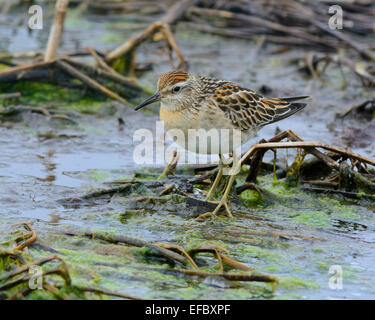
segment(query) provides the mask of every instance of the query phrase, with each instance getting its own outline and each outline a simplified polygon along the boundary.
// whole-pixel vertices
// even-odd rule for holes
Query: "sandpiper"
[[[163,74],[158,81],[158,91],[134,109],[138,110],[152,103],[160,101],[160,118],[164,123],[165,130],[180,129],[185,135],[185,140],[182,144],[184,148],[194,152],[214,154],[218,154],[220,158],[220,164],[218,173],[212,186],[207,195],[207,201],[212,200],[214,192],[223,174],[223,149],[233,154],[233,165],[237,158],[235,154],[236,145],[233,141],[234,134],[228,135],[219,135],[215,143],[205,144],[203,148],[195,143],[195,139],[200,136],[201,129],[208,130],[214,129],[219,130],[228,129],[240,132],[241,144],[247,142],[263,126],[286,118],[304,108],[307,104],[296,102],[309,96],[304,96],[284,98],[266,98],[255,92],[232,82],[203,76],[194,76],[184,71],[176,70]],[[228,215],[232,216],[228,206],[228,196],[236,175],[232,173],[222,197],[212,215],[215,215],[223,205]]]

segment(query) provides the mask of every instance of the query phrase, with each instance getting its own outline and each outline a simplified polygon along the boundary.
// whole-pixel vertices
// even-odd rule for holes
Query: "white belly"
[[[224,154],[231,153],[237,149],[252,137],[255,132],[248,131],[244,132],[234,128],[230,120],[225,117],[224,113],[214,116],[207,109],[203,108],[197,117],[188,112],[178,114],[162,108],[160,110],[160,117],[164,122],[164,126],[168,137],[174,140],[182,148],[191,152],[202,154]]]
[[[227,154],[237,150],[254,135],[250,132],[245,133],[232,129],[212,129],[208,130],[200,128],[202,129],[189,129],[185,131],[177,129],[172,129],[167,131],[167,136],[172,139],[182,148],[191,152],[202,154]]]

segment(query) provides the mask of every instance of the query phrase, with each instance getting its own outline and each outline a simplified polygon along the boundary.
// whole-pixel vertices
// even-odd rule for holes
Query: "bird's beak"
[[[137,106],[134,110],[136,111],[146,106],[155,102],[160,101],[160,94],[158,91],[153,95]]]

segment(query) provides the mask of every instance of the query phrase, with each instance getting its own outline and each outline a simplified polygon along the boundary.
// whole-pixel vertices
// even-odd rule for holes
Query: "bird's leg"
[[[229,199],[229,195],[233,184],[235,180],[235,178],[239,171],[240,164],[237,157],[235,153],[233,153],[233,164],[228,173],[230,176],[229,180],[222,197],[214,211],[211,213],[207,213],[200,216],[196,219],[200,219],[204,217],[211,216],[216,216],[216,215],[222,207],[223,205],[225,208],[226,212],[229,217],[233,217],[228,205]]]
[[[206,201],[212,200],[213,198],[214,193],[223,175],[223,164],[222,155],[219,155],[220,159],[219,164],[219,170],[214,181],[214,182],[211,187],[206,197]]]
[[[228,199],[231,188],[235,179],[235,175],[231,175],[224,193],[222,197],[214,211],[213,210],[212,215],[215,216],[219,211],[222,206],[224,206],[227,214],[229,217],[233,217],[229,208],[228,204],[229,200]]]

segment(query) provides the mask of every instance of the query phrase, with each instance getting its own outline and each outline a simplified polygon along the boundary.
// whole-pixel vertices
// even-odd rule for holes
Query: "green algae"
[[[300,278],[292,276],[287,276],[289,277],[279,277],[279,284],[280,286],[290,290],[303,289],[303,288],[310,289],[318,289],[319,287],[320,286],[313,281],[305,279],[304,280]]]
[[[280,212],[285,211],[286,212],[290,222],[294,224],[300,224],[312,226],[328,227],[332,225],[336,219],[359,219],[360,217],[356,212],[355,206],[351,206],[344,204],[344,202],[328,196],[316,196],[300,190],[294,187],[290,187],[288,183],[284,184],[285,179],[280,180],[276,183],[273,182],[271,175],[266,176],[262,176],[259,180],[267,190],[278,196],[277,203],[274,203],[275,208]],[[303,202],[303,207],[297,204]],[[309,208],[315,208],[312,210]]]
[[[110,175],[109,174],[108,172],[101,170],[100,170],[93,169],[89,170],[89,175],[90,179],[92,179],[96,181],[102,181],[108,179]]]
[[[301,214],[302,213],[291,213],[289,216],[291,222],[295,224],[303,224],[313,226],[329,226],[329,222],[330,220],[328,215],[325,212],[309,210]]]
[[[279,266],[274,264],[275,265],[270,265],[265,268],[265,270],[270,271],[280,271],[280,267]]]
[[[300,298],[312,291],[319,291],[329,276],[328,271],[331,266],[337,264],[338,257],[346,252],[346,247],[336,242],[318,242],[312,247],[303,242],[290,239],[268,238],[270,235],[259,236],[246,234],[234,237],[230,233],[230,229],[238,230],[265,230],[265,222],[243,218],[230,219],[221,215],[213,222],[201,223],[175,213],[194,210],[186,207],[186,197],[179,194],[158,195],[164,186],[148,188],[146,184],[155,179],[162,169],[148,168],[136,174],[138,181],[143,177],[145,183],[135,182],[129,194],[119,194],[111,204],[115,210],[98,213],[98,209],[80,213],[82,219],[88,223],[98,222],[104,226],[89,228],[93,231],[114,234],[123,233],[144,238],[150,237],[155,242],[172,242],[188,250],[203,246],[221,246],[230,251],[231,257],[259,271],[268,272],[278,277],[280,285],[274,294],[267,285],[262,284],[227,282],[220,279],[201,280],[164,273],[164,270],[172,270],[177,267],[174,263],[158,256],[148,248],[138,248],[109,244],[101,240],[43,234],[43,241],[58,251],[67,262],[74,285],[98,285],[109,290],[118,291],[134,295],[138,292],[143,298],[175,298],[186,299],[217,298],[220,291],[220,299],[241,299],[262,298],[269,299]],[[304,230],[320,230],[332,230],[334,219],[361,219],[355,205],[347,205],[336,199],[329,197],[320,197],[285,186],[282,179],[274,183],[272,174],[260,177],[259,186],[266,190],[271,189],[279,201],[260,201],[259,193],[248,189],[241,201],[251,203],[245,207],[250,218],[252,214],[266,218],[269,224],[275,221],[283,224],[285,229],[295,225]],[[199,254],[195,258],[202,271],[211,272],[218,272],[218,262],[212,254]],[[357,281],[363,271],[345,265],[343,268],[346,281]],[[89,177],[96,182],[107,181],[107,174],[102,175],[100,170],[89,171]],[[32,249],[30,254],[39,257],[50,253],[43,250]],[[133,197],[150,196],[149,202],[133,202]],[[240,241],[257,238],[258,244],[253,244]],[[220,240],[207,239],[208,234],[220,236]],[[36,295],[29,298],[51,298],[51,296]],[[318,281],[310,274],[313,269],[318,276]],[[161,271],[151,271],[148,267],[156,268]],[[224,226],[228,232],[219,231]],[[139,225],[144,231],[139,234]],[[238,242],[230,242],[233,237]],[[227,272],[232,268],[225,266]],[[177,175],[170,179],[179,179]],[[238,229],[239,224],[245,229]],[[180,173],[187,169],[182,167]],[[166,179],[165,184],[171,183]]]
[[[318,263],[317,266],[317,268],[325,270],[328,270],[329,269],[329,265],[328,267],[325,263]]]
[[[245,206],[252,206],[261,204],[263,202],[263,198],[262,197],[257,191],[253,190],[245,190],[245,191],[241,193],[239,197],[242,202],[243,202]]]
[[[109,109],[112,107],[111,106],[104,103],[109,100],[106,99],[97,97],[95,98],[81,98],[71,102],[72,103],[63,103],[58,106],[62,109],[69,110],[73,110],[86,114],[95,114],[99,111],[104,107]]]
[[[5,92],[20,92],[22,93],[21,97],[17,99],[17,103],[33,106],[40,106],[47,103],[53,103],[53,107],[57,109],[74,110],[83,113],[95,113],[103,107],[104,102],[109,100],[95,94],[88,97],[82,97],[82,93],[80,91],[51,84],[39,82],[23,81],[19,81],[12,84],[0,84],[0,91]]]
[[[246,256],[259,259],[260,260],[266,260],[275,263],[281,263],[284,258],[281,254],[276,251],[275,250],[263,248],[251,245],[245,245],[247,246],[242,246],[241,251],[241,253],[246,254]],[[237,254],[238,256],[238,251]]]

